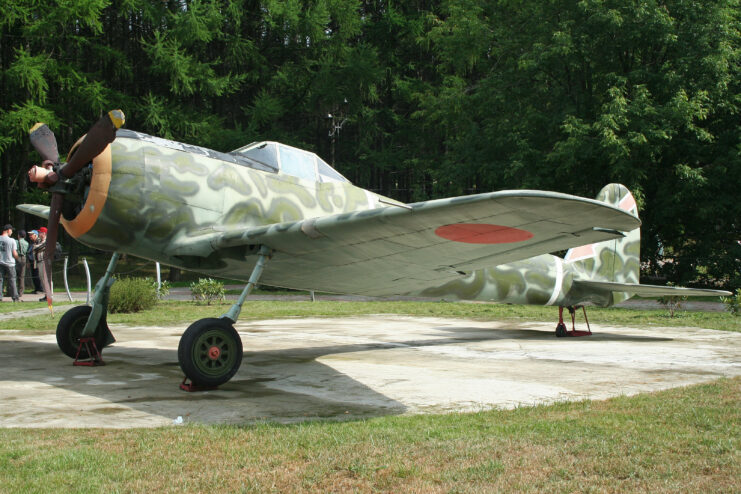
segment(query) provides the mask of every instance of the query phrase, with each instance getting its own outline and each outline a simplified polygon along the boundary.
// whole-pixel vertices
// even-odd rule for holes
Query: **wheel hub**
[[[221,353],[221,349],[219,347],[215,346],[211,346],[208,351],[208,357],[212,360],[216,360],[220,357]]]

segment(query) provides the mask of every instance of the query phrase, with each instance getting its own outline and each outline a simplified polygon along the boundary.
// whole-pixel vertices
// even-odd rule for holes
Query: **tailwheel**
[[[213,387],[226,383],[235,375],[241,363],[243,350],[241,338],[229,320],[218,318],[205,318],[195,322],[186,330],[180,340],[178,351],[178,358],[181,369],[194,386],[203,387]]]
[[[93,307],[86,305],[74,307],[66,312],[61,318],[57,326],[56,335],[58,345],[64,354],[73,359],[87,359],[92,357],[88,350],[88,345],[80,345],[81,334],[86,324]],[[100,350],[105,346],[115,341],[109,330],[105,317],[102,317],[96,328],[93,336],[96,348]]]
[[[559,321],[556,327],[555,333],[557,337],[575,337],[588,336],[592,335],[591,329],[589,323],[586,313],[586,308],[583,306],[576,306],[578,307],[571,306],[567,307],[571,316],[572,322],[572,330],[568,331],[563,319],[563,312],[564,306],[559,306]],[[575,314],[577,308],[582,308],[586,324],[587,324],[587,331],[579,330],[575,330]]]
[[[566,337],[568,334],[566,326],[563,322],[559,322],[556,327],[555,333],[557,337]]]

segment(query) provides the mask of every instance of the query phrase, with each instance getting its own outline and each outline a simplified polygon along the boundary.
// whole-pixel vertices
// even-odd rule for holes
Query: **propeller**
[[[89,130],[66,163],[60,164],[56,139],[54,135],[47,125],[42,123],[36,124],[30,131],[29,136],[32,144],[43,159],[41,165],[32,167],[29,171],[30,180],[38,183],[40,187],[51,188],[52,197],[48,220],[46,242],[44,251],[42,283],[50,311],[52,307],[51,264],[55,253],[60,219],[64,205],[66,191],[64,187],[54,186],[61,180],[70,179],[102,152],[115,139],[116,131],[125,123],[125,114],[120,110],[112,110],[100,118]]]

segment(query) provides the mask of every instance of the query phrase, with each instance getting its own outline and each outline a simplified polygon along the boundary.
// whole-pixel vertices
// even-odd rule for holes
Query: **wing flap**
[[[587,287],[591,289],[604,290],[614,292],[624,292],[642,296],[654,297],[667,296],[729,296],[733,293],[724,290],[700,289],[681,287],[652,285],[625,283],[606,282],[586,280],[574,280],[574,285],[579,285]]]

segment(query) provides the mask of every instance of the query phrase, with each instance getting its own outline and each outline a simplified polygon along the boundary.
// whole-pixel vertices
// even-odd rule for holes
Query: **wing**
[[[653,297],[670,296],[729,296],[733,293],[723,290],[699,289],[680,287],[650,285],[626,283],[605,282],[584,280],[574,280],[574,285],[580,285],[593,289],[614,292],[623,292],[641,296]]]
[[[387,207],[348,214],[341,214],[267,226],[240,232],[225,232],[209,241],[216,250],[242,245],[265,245],[276,251],[261,280],[264,284],[333,292],[372,295],[401,294],[455,279],[472,270],[523,259],[580,245],[621,237],[621,232],[637,228],[641,223],[635,216],[602,202],[563,194],[539,191],[503,191],[417,203],[404,207]]]

